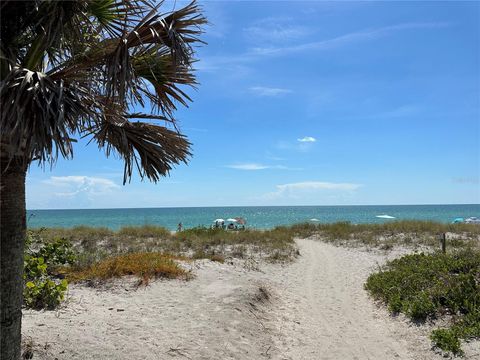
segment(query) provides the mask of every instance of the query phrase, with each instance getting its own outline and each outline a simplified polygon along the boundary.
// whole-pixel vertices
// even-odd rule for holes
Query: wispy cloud
[[[263,170],[267,169],[288,170],[302,170],[299,168],[290,168],[286,166],[280,165],[267,165],[256,163],[241,163],[237,164],[234,164],[228,165],[225,167],[238,170],[251,171]]]
[[[295,142],[291,140],[289,141],[281,140],[276,143],[275,147],[280,150],[287,150],[305,153],[311,151],[315,146],[316,138],[309,136],[307,136],[302,138],[298,138]]]
[[[254,163],[245,163],[243,164],[237,164],[227,165],[226,167],[239,170],[253,171],[260,170],[268,169],[269,167],[265,165]]]
[[[307,136],[302,138],[296,139],[300,142],[305,143],[312,142],[316,142],[316,139],[315,138],[310,136]]]
[[[263,43],[268,42],[282,42],[299,39],[309,34],[311,30],[297,23],[295,23],[293,19],[286,17],[268,17],[254,22],[253,24],[243,29],[244,34],[250,41],[261,42]]]
[[[289,89],[279,88],[266,87],[260,86],[256,86],[254,87],[250,87],[249,90],[254,94],[258,96],[267,97],[275,97],[291,93],[293,92]]]
[[[281,192],[296,190],[337,190],[352,191],[357,189],[363,185],[351,183],[340,183],[324,182],[308,181],[306,182],[301,182],[285,184],[281,185],[277,185],[277,189]]]
[[[276,191],[264,195],[263,198],[267,200],[274,200],[282,198],[301,198],[306,196],[310,196],[314,193],[323,191],[334,192],[353,192],[364,185],[353,183],[336,183],[330,182],[308,181],[303,182],[291,183],[276,185]]]
[[[407,23],[389,26],[368,30],[353,32],[325,40],[305,43],[292,46],[270,47],[257,48],[253,49],[253,53],[264,56],[269,55],[285,55],[299,52],[317,50],[327,50],[351,43],[375,39],[389,34],[395,32],[407,30],[421,29],[440,28],[448,26],[448,24],[446,23],[431,22],[433,23]]]
[[[416,115],[418,115],[422,108],[414,104],[405,104],[407,105],[402,105],[389,110],[379,112],[375,113],[365,116],[365,118],[378,119],[403,118],[407,118]]]
[[[480,184],[480,177],[476,176],[473,176],[469,177],[456,177],[452,179],[452,182],[459,184],[469,184],[476,185]]]
[[[54,195],[62,197],[72,197],[80,194],[95,195],[99,195],[111,192],[113,190],[121,187],[111,180],[105,178],[84,176],[52,176],[50,179],[43,181],[45,184],[53,186],[57,189],[62,191],[57,191]]]
[[[254,62],[265,57],[282,56],[304,52],[319,51],[325,51],[365,41],[368,41],[387,36],[394,33],[412,30],[432,29],[448,27],[451,24],[443,22],[418,22],[416,23],[405,23],[371,29],[361,30],[318,41],[308,42],[286,46],[266,46],[254,48],[242,54],[238,54],[226,56],[210,57],[203,57],[197,68],[206,71],[223,70],[222,65]]]

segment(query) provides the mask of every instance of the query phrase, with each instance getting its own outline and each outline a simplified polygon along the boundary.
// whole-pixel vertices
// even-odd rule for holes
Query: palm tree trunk
[[[0,278],[1,282],[0,293],[0,330],[1,344],[0,348],[2,360],[19,360],[21,353],[21,327],[23,292],[23,254],[26,229],[25,184],[26,168],[21,161],[15,159],[8,164],[8,159],[0,157],[0,255]]]

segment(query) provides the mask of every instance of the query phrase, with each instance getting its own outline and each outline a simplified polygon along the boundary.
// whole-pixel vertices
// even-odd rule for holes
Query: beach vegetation
[[[270,230],[260,231],[255,230],[235,231],[229,231],[199,227],[176,233],[172,233],[165,228],[151,225],[147,225],[139,227],[124,227],[116,231],[106,231],[101,227],[97,235],[94,227],[76,227],[68,229],[32,229],[32,233],[40,233],[47,241],[61,234],[64,238],[72,243],[77,252],[77,263],[83,266],[91,265],[100,260],[113,255],[138,252],[163,252],[196,258],[204,258],[218,261],[227,257],[242,258],[253,255],[262,258],[267,258],[271,261],[285,261],[292,260],[296,255],[296,250],[293,233],[281,227]]]
[[[374,298],[384,302],[392,313],[403,313],[416,322],[445,317],[450,320],[450,326],[433,330],[431,338],[435,346],[443,350],[452,352],[456,354],[462,354],[461,341],[480,337],[480,251],[468,249],[455,251],[445,254],[438,252],[427,254],[422,253],[407,255],[389,262],[378,272],[371,275],[367,280],[365,287]]]
[[[163,227],[151,225],[146,224],[142,226],[126,226],[121,228],[117,233],[120,236],[124,236],[138,238],[167,238],[170,236],[171,232],[167,229]]]
[[[152,279],[165,278],[172,279],[176,278],[187,279],[191,277],[190,273],[179,265],[177,261],[189,261],[185,258],[168,254],[151,252],[153,253],[131,253],[108,257],[86,267],[76,266],[70,267],[66,267],[61,270],[65,277],[72,282],[91,281],[103,281],[128,275],[137,276],[143,284],[147,284]]]
[[[447,233],[447,247],[458,248],[474,247],[480,249],[480,226],[473,224],[447,224],[430,221],[405,220],[373,224],[355,224],[348,222],[342,222],[321,224],[305,223],[296,224],[289,227],[285,227],[285,231],[293,231],[293,236],[301,238],[314,237],[320,240],[348,246],[361,246],[374,247],[385,250],[390,250],[397,246],[404,246],[414,248],[422,247],[431,248],[438,247],[439,243],[437,236],[443,233]]]
[[[214,250],[205,252],[206,251],[201,250],[197,250],[192,256],[191,258],[194,259],[207,259],[216,262],[223,263],[225,262],[225,258],[224,256],[220,254],[216,254]]]
[[[70,242],[61,238],[55,238],[45,242],[38,234],[29,232],[26,242],[26,246],[24,258],[24,289],[23,294],[24,304],[27,308],[40,309],[53,309],[60,305],[68,286],[67,280],[58,278],[55,273],[57,266],[73,265],[76,260],[76,255]]]
[[[24,298],[24,303],[27,308],[38,309],[36,310],[45,309],[52,310],[59,306],[63,299],[66,291],[68,287],[68,283],[65,279],[58,281],[46,276],[26,282],[23,294]]]

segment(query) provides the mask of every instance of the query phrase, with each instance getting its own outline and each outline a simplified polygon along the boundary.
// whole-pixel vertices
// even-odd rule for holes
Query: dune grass
[[[271,230],[261,231],[248,230],[244,231],[225,231],[221,229],[197,228],[190,229],[174,234],[164,228],[151,225],[145,225],[138,227],[124,227],[117,231],[113,231],[102,228],[91,228],[83,226],[66,229],[57,228],[49,229],[33,229],[32,231],[40,234],[46,241],[60,237],[73,243],[78,254],[77,261],[84,267],[92,265],[109,256],[130,253],[143,253],[156,252],[176,254],[189,257],[210,259],[219,262],[224,261],[226,257],[240,258],[244,259],[253,256],[264,258],[273,261],[286,261],[292,259],[297,254],[292,233],[280,228]]]
[[[59,269],[69,281],[76,282],[90,280],[106,280],[120,277],[128,275],[136,275],[143,283],[148,284],[149,279],[166,278],[177,278],[188,279],[189,273],[179,266],[176,261],[181,260],[185,261],[187,258],[160,253],[132,253],[109,257],[101,260],[87,267],[83,267],[78,265],[71,267],[66,267]]]
[[[79,226],[68,229],[60,228],[32,229],[46,239],[63,238],[73,243],[79,254],[78,261],[86,265],[90,265],[108,256],[136,252],[159,252],[199,257],[203,254],[207,259],[213,255],[224,257],[244,258],[255,256],[271,261],[283,261],[292,259],[297,255],[294,239],[312,237],[319,240],[350,246],[365,246],[387,250],[399,246],[438,248],[437,233],[450,233],[447,243],[447,248],[452,249],[471,247],[480,249],[480,226],[469,224],[446,224],[423,221],[395,221],[381,224],[353,224],[346,222],[323,224],[302,223],[290,226],[280,226],[270,230],[225,231],[221,229],[195,228],[173,234],[165,228],[152,225],[146,225],[137,227],[129,226],[113,231],[106,228],[98,228]]]
[[[452,324],[448,327],[434,330],[430,336],[437,347],[455,354],[462,354],[460,339],[466,340],[480,337],[480,251],[464,250],[445,254],[439,252],[431,254],[414,254],[405,256],[387,263],[380,272],[370,275],[366,283],[365,287],[373,297],[384,302],[392,313],[404,313],[413,320],[424,321],[429,318],[435,318],[447,314],[453,319]]]
[[[387,222],[382,224],[354,224],[347,222],[340,222],[328,224],[315,224],[307,223],[297,224],[287,228],[287,230],[293,232],[294,236],[303,238],[315,235],[318,238],[323,241],[350,246],[360,246],[364,245],[387,250],[399,245],[415,247],[421,246],[430,247],[438,247],[438,242],[437,235],[441,233],[448,233],[453,234],[448,237],[447,247],[459,248],[466,247],[475,247],[480,248],[480,226],[472,224],[446,224],[429,221],[404,220],[400,221]]]

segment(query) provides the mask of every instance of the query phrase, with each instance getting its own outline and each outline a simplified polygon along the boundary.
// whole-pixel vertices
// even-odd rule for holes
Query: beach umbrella
[[[227,219],[227,222],[237,222],[237,219],[235,218],[231,218]]]
[[[225,222],[225,220],[223,219],[216,219],[212,222]]]
[[[321,220],[314,218],[313,218],[308,221],[314,222],[318,222]]]

